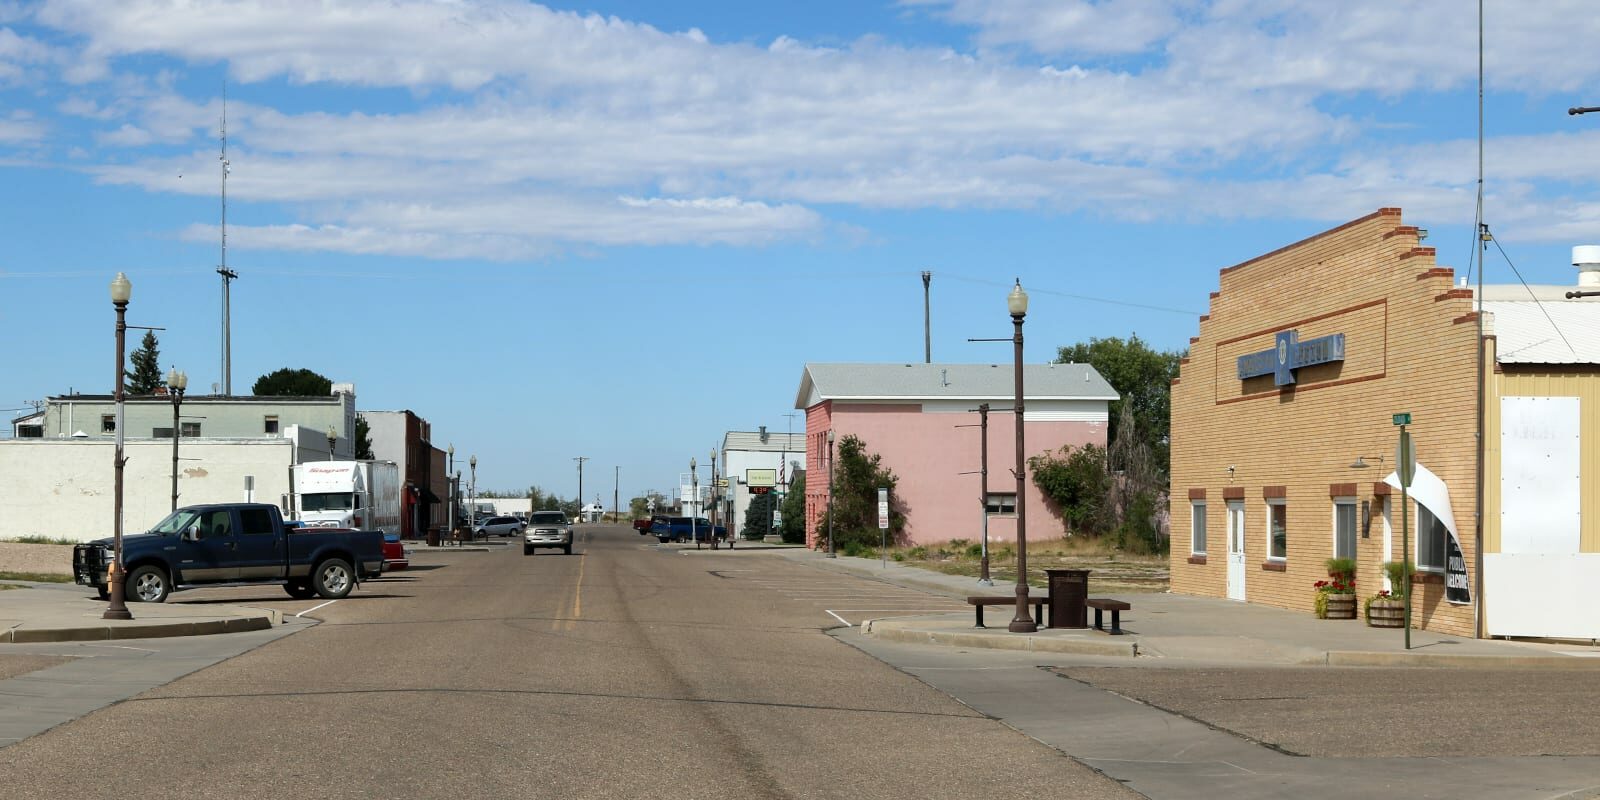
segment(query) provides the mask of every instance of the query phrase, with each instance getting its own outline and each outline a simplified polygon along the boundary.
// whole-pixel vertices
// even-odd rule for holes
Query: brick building
[[[1409,529],[1414,563],[1413,626],[1460,635],[1593,635],[1594,620],[1541,620],[1542,614],[1516,614],[1522,596],[1572,596],[1574,607],[1587,607],[1581,586],[1600,579],[1600,510],[1595,509],[1596,469],[1578,470],[1578,441],[1600,435],[1600,306],[1562,299],[1556,287],[1486,287],[1482,339],[1472,290],[1456,283],[1453,269],[1438,266],[1419,229],[1402,223],[1400,209],[1387,208],[1224,270],[1172,389],[1172,590],[1310,611],[1329,557],[1355,558],[1359,597],[1388,587],[1381,564],[1401,559],[1402,520],[1395,464],[1395,414],[1409,413],[1419,469],[1410,491]],[[1549,527],[1520,500],[1530,482],[1549,487],[1564,533],[1550,542]],[[1538,344],[1555,338],[1544,313],[1523,306],[1537,293],[1548,297],[1556,327],[1585,343],[1557,353]],[[1484,361],[1485,456],[1478,454],[1480,346]],[[1558,586],[1538,582],[1539,565],[1572,577]],[[1571,473],[1532,465],[1564,464],[1571,460]],[[1486,515],[1479,531],[1480,486]],[[1564,442],[1552,456],[1549,441]]]

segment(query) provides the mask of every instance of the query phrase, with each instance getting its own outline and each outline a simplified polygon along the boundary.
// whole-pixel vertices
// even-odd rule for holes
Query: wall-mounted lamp
[[[1365,469],[1371,466],[1365,459],[1364,456],[1359,456],[1356,460],[1348,466],[1352,469]],[[1377,457],[1378,466],[1382,466],[1385,457],[1382,454]]]
[[[1235,466],[1230,464],[1227,468],[1229,478],[1229,482],[1232,483],[1233,481],[1235,470]]]
[[[1424,228],[1418,228],[1417,233],[1418,241],[1424,241],[1428,238],[1429,234],[1428,229]]]

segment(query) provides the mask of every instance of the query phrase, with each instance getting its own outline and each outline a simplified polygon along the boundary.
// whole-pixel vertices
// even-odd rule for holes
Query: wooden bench
[[[1091,598],[1086,601],[1087,606],[1094,609],[1094,629],[1104,631],[1102,612],[1111,611],[1111,629],[1106,632],[1110,635],[1120,635],[1124,633],[1120,627],[1120,611],[1131,609],[1131,604],[1123,601],[1107,598]]]
[[[984,607],[990,605],[1001,605],[1015,607],[1016,603],[1015,595],[1005,596],[984,595],[966,597],[967,602],[975,607],[975,628],[986,628],[984,621]],[[1043,610],[1049,599],[1048,597],[1030,593],[1029,604],[1033,606],[1036,626],[1044,627],[1044,614]]]

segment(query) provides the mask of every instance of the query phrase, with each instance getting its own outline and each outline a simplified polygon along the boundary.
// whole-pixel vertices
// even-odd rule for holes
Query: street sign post
[[[878,488],[878,526],[880,530],[880,554],[882,565],[886,569],[887,557],[887,532],[889,528],[889,490],[885,488]]]
[[[1409,538],[1409,488],[1415,475],[1416,465],[1415,449],[1410,435],[1406,428],[1411,422],[1411,413],[1398,413],[1393,416],[1393,423],[1400,428],[1396,453],[1397,473],[1402,491],[1402,585],[1400,589],[1403,602],[1404,648],[1410,650],[1411,604],[1412,585],[1411,578],[1412,562]]]

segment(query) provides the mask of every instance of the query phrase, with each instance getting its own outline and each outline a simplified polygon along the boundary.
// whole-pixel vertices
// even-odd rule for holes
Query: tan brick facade
[[[1419,461],[1446,482],[1469,571],[1474,563],[1477,334],[1470,291],[1453,286],[1454,271],[1436,266],[1433,248],[1422,246],[1416,228],[1403,225],[1399,208],[1383,210],[1222,271],[1219,292],[1215,292],[1172,391],[1172,590],[1217,598],[1227,596],[1227,499],[1237,497],[1244,510],[1246,600],[1310,613],[1314,600],[1313,583],[1326,577],[1325,562],[1334,549],[1334,497],[1354,497],[1359,531],[1362,500],[1371,510],[1371,524],[1357,541],[1357,594],[1370,595],[1382,587],[1381,563],[1401,557],[1399,494],[1390,497],[1381,482],[1393,469],[1396,432],[1391,415],[1409,411]],[[1238,380],[1236,357],[1273,348],[1276,332],[1296,329],[1301,340],[1338,333],[1345,334],[1344,360],[1297,369],[1295,384],[1279,389],[1270,375]],[[1416,626],[1471,637],[1475,628],[1475,608],[1445,603],[1442,580],[1418,585],[1414,607]],[[1286,521],[1285,558],[1269,559],[1268,506],[1282,502]],[[1203,558],[1190,551],[1191,508],[1204,501],[1207,553]],[[1372,465],[1365,469],[1350,468],[1359,455]],[[1390,549],[1385,552],[1385,526],[1391,528]]]

